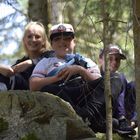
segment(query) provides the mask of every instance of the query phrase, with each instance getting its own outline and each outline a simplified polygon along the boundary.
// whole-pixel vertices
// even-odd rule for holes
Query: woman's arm
[[[32,61],[28,59],[29,60],[26,60],[17,64],[13,66],[9,66],[3,65],[1,63],[0,68],[0,73],[5,76],[9,77],[14,75],[16,73],[22,72],[28,68],[32,65]]]
[[[0,73],[5,76],[10,77],[10,76],[14,75],[14,70],[9,66],[4,65],[0,65]]]
[[[14,74],[15,73],[23,72],[24,71],[32,65],[32,60],[28,59],[29,60],[26,60],[17,64],[13,66],[12,65],[12,69],[14,70]]]

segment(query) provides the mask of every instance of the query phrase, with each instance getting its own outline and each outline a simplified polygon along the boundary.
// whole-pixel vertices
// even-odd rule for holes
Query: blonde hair
[[[29,30],[32,25],[39,25],[42,29],[42,36],[44,41],[44,45],[42,45],[42,47],[40,51],[40,53],[42,53],[48,50],[49,50],[50,47],[46,33],[46,31],[44,25],[40,22],[36,22],[32,21],[28,23],[25,27],[24,35],[23,36],[23,42],[24,48],[27,54],[29,55],[30,54],[24,42],[24,40],[26,36],[27,31]]]

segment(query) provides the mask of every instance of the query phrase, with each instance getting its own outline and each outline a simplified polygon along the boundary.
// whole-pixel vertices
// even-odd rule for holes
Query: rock
[[[94,132],[89,128],[75,112],[69,103],[56,96],[52,95],[48,93],[36,92],[31,93],[30,91],[9,91],[5,93],[3,92],[0,93],[0,140],[83,140],[85,139],[96,140]]]

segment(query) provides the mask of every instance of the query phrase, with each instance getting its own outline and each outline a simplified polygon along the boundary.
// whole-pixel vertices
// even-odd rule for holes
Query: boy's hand
[[[80,68],[81,66],[76,65],[72,65],[67,67],[66,67],[59,72],[57,76],[60,77],[61,81],[63,78],[65,81],[69,80],[72,75],[75,75],[80,73]]]

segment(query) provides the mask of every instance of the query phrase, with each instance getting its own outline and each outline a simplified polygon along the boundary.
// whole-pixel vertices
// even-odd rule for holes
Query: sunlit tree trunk
[[[63,17],[62,10],[63,12],[62,7],[63,9],[63,3],[62,2],[58,2],[58,0],[51,0],[50,6],[52,7],[50,7],[51,11],[50,9],[51,13],[51,22],[53,25],[59,23],[61,23],[63,20],[62,21]]]
[[[44,24],[46,28],[46,32],[48,33],[48,25],[50,22],[50,4],[48,0],[29,0],[28,5],[28,12],[29,20],[38,21],[40,21]]]
[[[134,14],[133,18],[134,16],[133,21],[133,25],[134,29],[133,27],[134,37],[134,43],[135,51],[134,49],[135,55],[135,72],[136,88],[136,101],[138,116],[138,131],[139,129],[138,134],[140,140],[140,0],[134,0],[133,3],[133,16]]]
[[[109,45],[109,28],[108,24],[109,20],[109,12],[108,14],[106,10],[107,8],[107,2],[106,0],[102,0],[102,7],[103,23],[103,40],[105,52],[105,82],[104,80],[105,88],[105,93],[106,109],[106,125],[107,129],[106,134],[106,140],[112,140],[112,101],[111,101],[112,99],[110,82],[110,78],[109,63],[108,47]]]

